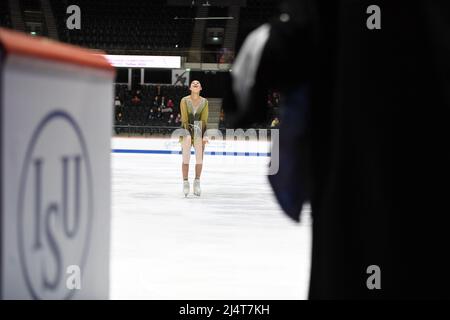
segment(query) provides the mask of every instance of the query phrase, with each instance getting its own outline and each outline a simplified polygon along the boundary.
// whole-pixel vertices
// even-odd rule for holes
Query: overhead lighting
[[[172,19],[177,20],[232,20],[235,18],[231,16],[227,16],[219,17],[221,16],[215,17],[193,17],[195,18],[181,17],[176,16]]]
[[[219,16],[215,17],[197,17],[193,19],[198,20],[231,20],[235,18],[231,16],[224,16],[222,17]]]

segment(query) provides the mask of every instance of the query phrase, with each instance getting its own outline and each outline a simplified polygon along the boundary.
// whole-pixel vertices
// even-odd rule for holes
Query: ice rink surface
[[[206,154],[201,182],[202,192],[201,198],[191,195],[186,199],[182,193],[181,155],[173,153],[163,153],[169,150],[179,150],[175,141],[138,138],[114,138],[112,144],[112,181],[111,279],[110,298],[116,299],[307,299],[309,277],[311,237],[311,224],[308,207],[304,208],[304,221],[299,224],[291,221],[283,214],[274,197],[266,175],[269,157]],[[192,186],[195,158],[191,156],[190,181]],[[211,152],[218,145],[210,144],[205,150]]]

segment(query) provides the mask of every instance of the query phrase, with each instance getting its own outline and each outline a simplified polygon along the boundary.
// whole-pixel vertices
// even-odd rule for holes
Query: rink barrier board
[[[111,182],[109,166],[112,110],[115,70],[100,53],[40,37],[33,37],[21,32],[0,28],[0,167],[2,179],[0,190],[0,299],[10,300],[47,299],[108,299],[109,295]]]
[[[172,154],[181,155],[182,153],[181,151],[163,150],[146,150],[124,149],[112,149],[112,153],[138,154]],[[205,151],[204,155],[231,156],[247,156],[266,157],[270,157],[271,155],[270,153],[266,153],[244,152],[240,152],[218,151]],[[194,155],[195,151],[191,151],[191,155]]]
[[[181,147],[179,141],[172,139],[150,138],[131,138],[113,137],[111,144],[111,153],[142,154],[164,154],[181,155]],[[211,141],[206,144],[204,154],[214,156],[235,156],[258,157],[270,157],[272,152],[270,142],[266,141],[230,141],[223,140],[219,141]],[[191,154],[194,154],[194,150],[191,150]]]

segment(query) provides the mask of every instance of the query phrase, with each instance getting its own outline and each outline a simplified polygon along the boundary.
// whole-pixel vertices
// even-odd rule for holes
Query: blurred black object
[[[283,92],[289,92],[294,87],[310,78],[313,49],[313,32],[312,23],[315,16],[315,7],[308,1],[288,1],[280,3],[280,9],[285,15],[275,17],[269,22],[270,28],[268,39],[263,48],[260,60],[254,73],[253,86],[249,89],[250,102],[241,108],[232,87],[233,83],[231,76],[226,91],[224,104],[226,113],[231,126],[237,128],[247,128],[256,123],[265,123],[269,121],[268,109],[263,107],[267,105],[266,97],[269,90],[277,90]],[[245,80],[252,71],[250,66],[237,75],[233,65],[234,78]],[[251,47],[247,51],[253,51],[256,49]],[[245,48],[241,47],[240,56]]]
[[[304,139],[293,136],[290,153],[301,159],[294,146],[310,155],[308,172],[311,177],[310,196],[313,214],[313,244],[310,293],[311,299],[450,299],[449,289],[450,207],[446,186],[449,180],[448,117],[450,106],[450,3],[445,1],[377,1],[381,10],[381,30],[369,30],[366,26],[367,8],[374,3],[367,1],[305,1],[293,0],[283,2],[285,16],[270,22],[270,34],[257,67],[249,100],[244,107],[239,105],[239,94],[234,97],[237,103],[234,120],[236,124],[246,124],[265,117],[266,111],[258,100],[263,98],[268,87],[278,86],[285,96],[295,97],[305,86],[309,87],[309,111]],[[307,189],[300,170],[295,171],[292,163],[280,163],[280,172],[286,164],[293,180],[279,183],[275,188],[290,188],[298,183],[297,190]],[[373,264],[381,269],[381,289],[369,289],[366,282],[370,275],[367,270]],[[300,201],[284,200],[293,209],[308,197],[307,192],[298,195]],[[289,119],[294,126],[303,119]],[[240,77],[247,77],[252,72],[243,72]],[[289,216],[295,218],[295,212],[288,211]],[[306,107],[299,101],[299,108]],[[232,81],[244,81],[238,77]],[[299,169],[304,165],[297,163]]]
[[[311,166],[310,162],[311,152],[310,121],[310,94],[308,85],[304,84],[286,93],[282,101],[282,106],[280,118],[279,141],[272,140],[272,143],[279,143],[279,152],[276,156],[272,149],[272,157],[278,157],[279,168],[277,173],[273,175],[269,175],[269,180],[275,195],[280,205],[286,214],[295,221],[300,221],[300,214],[304,203],[310,200]]]

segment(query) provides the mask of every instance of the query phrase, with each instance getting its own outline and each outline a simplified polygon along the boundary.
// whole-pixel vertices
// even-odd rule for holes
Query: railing
[[[162,126],[151,126],[131,125],[114,125],[114,131],[116,135],[125,134],[129,136],[134,135],[147,135],[145,134],[153,135],[158,134],[162,135],[166,135],[171,134],[174,130],[179,128],[180,127]]]
[[[114,134],[119,135],[124,134],[130,136],[134,136],[139,135],[143,136],[148,135],[170,135],[175,130],[180,128],[180,126],[165,126],[143,125],[114,125]],[[223,135],[225,133],[225,129],[219,128]]]
[[[114,125],[113,127],[115,135],[127,135],[128,137],[133,136],[148,136],[146,135],[153,136],[166,136],[171,135],[173,131],[180,128],[180,126],[163,126],[141,125]],[[270,129],[278,129],[276,128],[272,128],[268,126],[258,126],[253,129],[259,130],[262,129],[267,129],[268,139],[271,136]],[[225,138],[227,128],[219,127],[218,129],[222,134]]]

